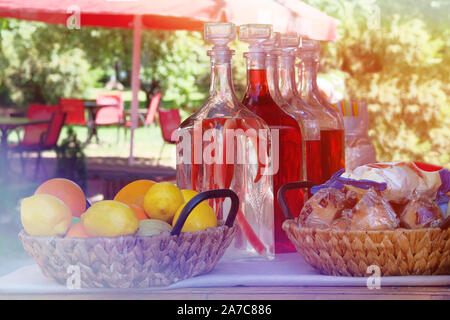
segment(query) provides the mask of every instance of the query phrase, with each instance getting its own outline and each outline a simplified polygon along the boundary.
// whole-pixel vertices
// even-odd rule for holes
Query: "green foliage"
[[[448,75],[450,74],[449,53],[446,49],[449,44],[449,22],[442,19],[443,14],[438,10],[443,6],[448,8],[448,4],[443,1],[434,1],[436,8],[432,8],[429,1],[416,1],[413,6],[408,2],[401,0],[395,2],[382,0],[352,1],[311,0],[307,2],[340,19],[339,38],[338,43],[324,44],[322,62],[323,70],[339,69],[345,73],[346,87],[346,99],[368,101],[371,123],[369,133],[376,147],[378,160],[384,161],[397,160],[417,160],[450,166],[450,108]],[[380,13],[378,21],[367,22],[376,12]],[[433,15],[441,24],[429,20]]]
[[[148,31],[143,33],[143,45],[141,59],[141,76],[144,83],[158,83],[163,92],[163,101],[168,105],[173,107],[198,106],[202,103],[206,96],[208,89],[208,81],[209,59],[206,55],[207,46],[203,42],[201,34],[197,32],[177,31],[173,32],[153,31]]]
[[[0,64],[3,65],[0,86],[0,91],[5,98],[6,102],[12,102],[16,104],[25,104],[29,102],[57,103],[59,97],[81,97],[86,88],[96,82],[90,72],[90,66],[85,57],[85,53],[80,49],[75,47],[65,50],[61,50],[63,41],[58,31],[61,27],[54,26],[50,29],[47,25],[40,23],[9,20],[7,29],[1,29],[1,43]]]

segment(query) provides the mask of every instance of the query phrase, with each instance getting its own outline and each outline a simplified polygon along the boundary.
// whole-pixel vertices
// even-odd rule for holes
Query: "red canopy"
[[[202,31],[204,22],[225,21],[233,22],[238,25],[248,23],[269,23],[274,25],[274,30],[281,32],[297,32],[307,37],[319,40],[335,40],[337,21],[318,10],[297,0],[193,0],[97,0],[0,0],[0,16],[28,20],[32,20],[55,24],[66,24],[69,17],[78,14],[80,26],[93,26],[110,27],[133,28],[133,20],[136,15],[142,16],[142,27],[150,29],[166,29],[171,30],[178,29]]]

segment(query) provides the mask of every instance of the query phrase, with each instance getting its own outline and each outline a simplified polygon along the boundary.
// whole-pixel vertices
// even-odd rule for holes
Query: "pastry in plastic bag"
[[[389,203],[381,194],[373,189],[369,189],[352,210],[352,215],[350,229],[355,230],[384,230],[397,228],[399,224],[399,220]]]
[[[439,226],[442,221],[443,213],[440,207],[433,201],[426,199],[414,199],[409,202],[404,209],[400,217],[400,222],[402,227],[409,229],[428,228],[434,228]]]
[[[340,190],[332,188],[324,188],[315,193],[305,204],[300,214],[300,223],[304,226],[311,228],[318,228],[320,229],[329,228],[331,224],[336,218],[340,216],[341,212],[344,208],[345,194]]]
[[[341,217],[340,217],[334,221],[331,225],[331,228],[334,229],[344,231],[349,229],[351,224],[352,218],[352,210],[350,209],[344,209],[341,214]]]
[[[391,163],[378,163],[361,166],[356,168],[351,172],[347,172],[342,175],[343,178],[348,178],[358,180],[369,180],[381,183],[386,183],[387,187],[382,193],[386,200],[398,203],[405,203],[412,199],[415,194],[422,198],[426,198],[435,199],[436,194],[442,183],[439,171],[425,171],[419,168],[412,162],[393,162]],[[356,192],[364,192],[366,191],[354,188]]]

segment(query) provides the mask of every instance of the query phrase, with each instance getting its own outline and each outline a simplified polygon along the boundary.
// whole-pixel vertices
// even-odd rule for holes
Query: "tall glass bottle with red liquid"
[[[299,120],[300,118],[304,126],[304,144],[306,169],[306,179],[320,185],[322,179],[320,130],[319,123],[314,109],[302,100],[296,88],[295,63],[295,57],[294,53],[298,47],[301,38],[296,34],[281,34],[280,39],[277,45],[278,65],[279,89],[283,98],[293,109]]]
[[[319,65],[320,49],[319,42],[314,40],[307,40],[303,39],[300,47],[297,52],[298,57],[302,60],[299,66],[299,74],[301,77],[301,97],[307,104],[313,107],[320,125],[321,147],[322,183],[326,182],[335,172],[345,167],[345,163],[344,126],[341,114],[328,103],[324,97],[320,94],[316,80]]]
[[[247,24],[239,27],[239,40],[249,43],[249,52],[244,54],[247,62],[247,85],[242,102],[246,107],[265,121],[269,127],[272,137],[272,149],[273,177],[274,199],[275,253],[294,252],[295,248],[282,228],[285,217],[277,200],[277,192],[283,184],[301,179],[303,166],[302,160],[302,136],[300,126],[296,119],[284,111],[282,107],[277,104],[270,94],[267,78],[266,59],[266,53],[263,46],[264,42],[270,39],[272,32],[272,26],[261,24]],[[298,203],[299,198],[294,195],[294,199],[288,199],[292,203]]]
[[[236,220],[239,227],[238,233],[224,255],[225,259],[274,258],[274,200],[270,158],[271,137],[268,127],[263,120],[242,105],[236,96],[232,81],[231,59],[234,52],[228,48],[228,43],[236,38],[236,27],[230,23],[205,24],[204,35],[205,41],[212,43],[214,47],[207,53],[211,58],[211,83],[209,95],[202,107],[179,126],[177,145],[177,182],[181,189],[193,189],[199,192],[212,189],[229,188],[236,192],[240,200],[240,207]],[[224,219],[229,205],[226,201],[218,200],[210,202],[220,219]]]

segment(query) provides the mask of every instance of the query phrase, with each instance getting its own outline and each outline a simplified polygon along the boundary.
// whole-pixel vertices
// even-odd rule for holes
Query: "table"
[[[1,134],[0,155],[0,179],[6,179],[6,174],[8,171],[8,160],[7,162],[8,144],[7,139],[10,132],[18,127],[22,127],[30,125],[45,124],[49,123],[50,120],[43,119],[45,120],[23,118],[19,117],[15,118],[5,117],[0,117],[0,130]]]
[[[6,107],[0,106],[0,117],[24,117],[26,116],[27,108],[25,107]]]
[[[148,112],[148,110],[146,109],[138,109],[138,117],[140,121],[141,121],[144,126],[147,126],[146,122],[146,118],[145,118]],[[125,110],[125,116],[131,116],[132,112],[131,110]]]
[[[273,261],[240,261],[238,269],[235,261],[220,261],[211,272],[181,281],[165,288],[125,289],[91,288],[69,289],[44,276],[37,265],[30,264],[20,268],[0,278],[0,298],[17,299],[21,298],[34,299],[42,298],[69,299],[149,299],[182,300],[196,299],[203,300],[213,299],[222,300],[230,300],[325,299],[450,299],[450,276],[420,276],[398,277],[381,277],[379,290],[375,288],[369,289],[367,285],[368,278],[336,277],[321,275],[304,261],[298,253],[279,254]]]
[[[89,115],[87,123],[88,131],[88,137],[85,143],[85,145],[91,143],[92,138],[95,137],[97,145],[98,143],[99,145],[100,141],[99,136],[98,136],[96,120],[96,116],[99,110],[103,107],[110,106],[119,107],[119,104],[110,104],[106,105],[97,103],[96,100],[85,100],[84,103],[84,107],[88,112]]]
[[[370,290],[366,288],[356,287],[225,287],[219,287],[215,288],[187,288],[167,290],[158,290],[142,292],[126,293],[119,291],[108,293],[77,293],[75,289],[72,293],[62,294],[5,294],[0,293],[0,299],[77,299],[86,300],[109,299],[139,300],[144,299],[167,300],[298,300],[303,299],[312,300],[323,299],[327,300],[338,299],[369,299],[391,299],[395,300],[406,299],[450,300],[450,289],[443,287],[385,287],[378,290]]]

